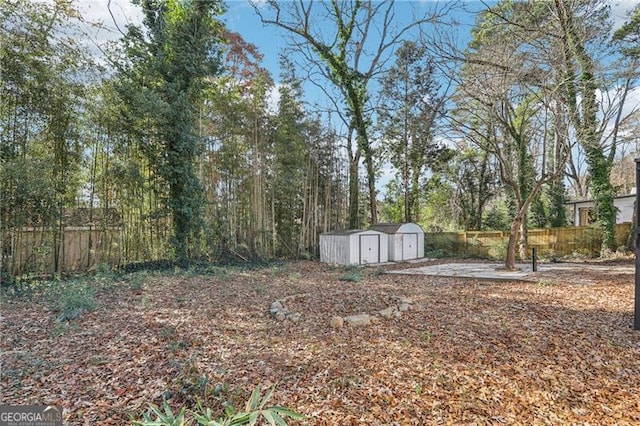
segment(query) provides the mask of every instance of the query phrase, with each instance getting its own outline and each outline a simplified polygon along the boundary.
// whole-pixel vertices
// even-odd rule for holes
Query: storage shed
[[[379,231],[388,235],[388,259],[391,261],[405,261],[424,257],[424,231],[418,224],[412,223],[397,223],[395,224],[379,224],[373,225],[368,229]]]
[[[319,244],[320,248],[320,258],[321,262],[345,265],[360,264],[371,264],[388,262],[388,237],[385,233],[374,230],[339,230],[320,234]]]

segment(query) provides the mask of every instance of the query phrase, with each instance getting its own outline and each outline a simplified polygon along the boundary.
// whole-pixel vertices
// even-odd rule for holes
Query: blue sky
[[[250,4],[246,1],[228,1],[228,12],[222,17],[230,29],[241,34],[246,41],[255,44],[265,56],[263,65],[272,72],[275,79],[279,75],[278,56],[282,49],[286,47],[286,40],[287,34],[274,26],[264,26]],[[412,21],[413,14],[426,11],[437,3],[425,1],[397,1],[394,7],[396,14],[396,21],[399,26],[404,26]],[[456,19],[462,20],[467,24],[465,30],[467,33],[473,23],[473,17],[469,15],[462,16],[458,8]],[[475,9],[481,6],[481,2],[474,2],[478,5]]]
[[[272,26],[264,26],[247,0],[233,0],[226,2],[228,10],[222,18],[230,30],[241,34],[246,41],[256,45],[264,57],[263,66],[271,72],[274,79],[278,80],[280,71],[278,66],[279,54],[286,45],[285,34],[280,30]],[[116,39],[119,35],[116,25],[123,29],[126,23],[139,23],[142,15],[139,9],[131,4],[129,0],[76,0],[81,12],[90,21],[102,22],[104,27],[100,29],[94,28],[89,28],[86,42],[90,45],[94,43],[102,43],[108,39]],[[462,2],[446,1],[439,2],[422,0],[397,1],[394,7],[396,11],[399,25],[404,25],[411,21],[413,10],[425,10],[434,6],[443,7],[456,6],[451,15],[446,19],[454,19],[462,23],[455,31],[462,46],[474,22],[473,14],[465,13],[460,6]],[[619,24],[624,21],[626,11],[631,9],[640,0],[623,0],[619,1],[611,1],[613,18]],[[308,101],[321,103],[322,96],[317,89],[307,85],[307,96],[313,98]],[[466,2],[466,8],[474,12],[483,9],[484,5],[492,2],[488,0],[486,2],[476,1]],[[108,4],[116,23],[109,12]],[[311,97],[312,92],[317,94]]]
[[[287,42],[285,33],[274,26],[264,26],[248,1],[243,0],[226,1],[229,10],[221,17],[229,29],[240,34],[246,41],[255,45],[264,56],[263,66],[272,73],[273,78],[277,81],[279,77],[279,55],[286,46]],[[78,0],[78,4],[82,13],[88,20],[103,23],[103,28],[89,28],[86,43],[103,43],[108,39],[115,39],[119,37],[118,27],[124,30],[125,23],[140,23],[142,16],[140,10],[131,4],[129,0]],[[396,12],[398,25],[404,26],[411,21],[413,12],[425,11],[437,3],[421,0],[415,1],[397,1],[394,7]],[[473,15],[461,16],[462,9],[457,9],[456,15],[447,18],[463,20],[466,25],[461,27],[461,33],[466,34],[473,23]],[[476,10],[482,7],[482,2],[471,2],[469,7]],[[460,4],[460,2],[441,2],[442,7],[454,4]]]

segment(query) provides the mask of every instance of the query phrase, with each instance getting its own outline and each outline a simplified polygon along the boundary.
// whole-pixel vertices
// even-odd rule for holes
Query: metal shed
[[[379,231],[388,235],[388,259],[391,261],[403,261],[420,258],[424,257],[424,231],[418,224],[412,223],[398,223],[394,224],[379,224],[373,225],[368,229]]]
[[[320,234],[319,244],[320,248],[320,258],[321,262],[345,265],[360,264],[371,264],[388,262],[388,237],[385,233],[374,230],[339,230]]]

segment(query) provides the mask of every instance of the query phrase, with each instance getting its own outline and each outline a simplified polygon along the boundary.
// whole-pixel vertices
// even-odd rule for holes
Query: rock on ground
[[[346,317],[345,319],[347,323],[351,326],[363,326],[370,325],[371,323],[371,319],[369,315],[367,314],[357,314],[359,315],[354,315]]]

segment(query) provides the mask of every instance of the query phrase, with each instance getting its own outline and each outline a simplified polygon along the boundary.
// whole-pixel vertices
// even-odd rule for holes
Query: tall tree
[[[493,157],[488,150],[481,150],[473,146],[466,146],[460,143],[456,154],[445,168],[445,174],[452,182],[455,188],[454,199],[456,210],[457,224],[466,230],[479,230],[483,228],[483,218],[486,207],[491,199],[496,195],[498,180],[497,172],[493,163]]]
[[[294,36],[293,44],[308,60],[319,68],[320,73],[340,90],[350,120],[349,127],[354,132],[357,146],[363,157],[367,176],[367,186],[370,209],[370,221],[376,224],[378,220],[375,181],[375,152],[371,135],[371,109],[368,104],[371,93],[371,84],[376,74],[385,67],[390,54],[410,29],[434,21],[434,16],[420,17],[398,30],[395,26],[394,2],[348,1],[334,0],[316,3],[299,0],[288,3],[282,3],[275,0],[267,0],[267,9],[262,2],[252,4],[264,23],[277,26]],[[357,223],[352,209],[350,223]],[[356,189],[351,185],[352,203],[354,199],[353,193]]]
[[[465,135],[482,149],[491,153],[498,160],[500,179],[513,204],[511,229],[505,265],[509,270],[515,267],[516,248],[520,246],[520,257],[526,257],[526,220],[529,207],[545,183],[549,182],[561,174],[564,167],[558,167],[552,174],[542,166],[546,146],[551,142],[552,136],[548,129],[547,119],[551,114],[556,88],[546,82],[544,64],[540,62],[545,45],[544,40],[536,40],[532,42],[526,26],[504,25],[504,22],[521,22],[526,18],[534,17],[537,5],[528,3],[501,2],[480,15],[466,57],[462,72],[463,84],[458,85],[456,123]],[[556,161],[564,166],[568,149],[563,149],[564,157]]]
[[[634,27],[633,18],[629,21],[630,27],[622,27],[613,39],[622,43],[621,54],[629,53],[627,62],[616,60],[616,45],[610,43],[611,20],[609,3],[603,0],[586,0],[567,2],[556,0],[550,7],[549,15],[554,25],[553,33],[558,41],[560,62],[553,64],[563,82],[561,90],[573,133],[585,155],[589,188],[595,203],[596,224],[602,231],[603,237],[601,255],[615,249],[615,232],[616,210],[613,204],[615,189],[611,182],[611,172],[620,144],[619,134],[621,126],[633,112],[628,113],[625,108],[629,94],[637,77],[637,57],[633,55],[634,49],[626,50],[625,41],[630,41],[632,47],[633,31],[626,33],[627,29]]]
[[[630,65],[629,70],[631,71],[627,81],[633,80],[637,81],[638,75],[638,66],[640,59],[640,3],[629,12],[628,20],[614,33],[613,40],[618,47],[621,53],[628,61]],[[636,110],[629,114],[628,118],[624,124],[627,128],[626,133],[633,139],[638,139],[640,115],[640,111]],[[635,245],[635,240],[638,234],[633,229],[627,240],[627,245],[631,250]],[[638,215],[638,205],[637,201],[634,205],[633,223],[636,223]],[[636,142],[636,155],[638,155],[638,146]],[[634,185],[633,178],[630,185]],[[631,166],[630,170],[635,169]]]
[[[434,130],[437,120],[443,111],[444,99],[438,92],[439,86],[435,80],[433,63],[427,56],[427,49],[419,43],[411,41],[405,41],[396,52],[396,62],[385,74],[381,81],[381,90],[378,113],[382,130],[382,139],[385,152],[399,175],[403,193],[403,221],[408,222],[417,222],[420,209],[420,179],[430,166],[434,163],[445,149],[433,140]]]
[[[637,4],[629,13],[628,19],[614,34],[613,38],[614,42],[618,43],[621,53],[628,57],[638,59],[640,58],[640,4]]]
[[[4,238],[8,229],[30,225],[49,227],[53,238],[49,245],[56,268],[64,246],[60,241],[64,239],[64,211],[74,204],[80,189],[83,143],[79,130],[79,121],[84,105],[86,83],[91,80],[93,66],[88,54],[68,34],[72,33],[80,15],[70,2],[40,2],[0,0],[0,60],[2,67],[0,74],[0,198],[0,219]]]
[[[224,11],[222,1],[172,0],[135,0],[143,7],[146,33],[134,26],[130,26],[123,40],[127,57],[125,64],[121,64],[120,85],[120,94],[135,115],[143,115],[149,118],[149,131],[154,133],[154,138],[148,138],[144,143],[157,143],[152,147],[144,148],[151,163],[168,187],[167,205],[171,212],[173,229],[172,244],[176,259],[183,261],[190,255],[189,244],[198,238],[202,222],[202,189],[195,170],[195,165],[203,143],[198,137],[197,117],[206,78],[216,75],[220,71],[221,25],[215,17]]]
[[[309,146],[305,140],[305,116],[301,102],[302,97],[300,81],[296,75],[293,65],[286,57],[282,56],[280,61],[283,72],[281,76],[281,84],[279,88],[279,98],[274,139],[273,179],[272,192],[274,208],[274,233],[277,229],[279,253],[291,256],[297,256],[301,251],[298,243],[301,230],[304,202],[304,190],[306,186],[305,173],[307,169],[309,154]]]
[[[613,204],[614,190],[610,180],[610,174],[615,146],[607,154],[603,145],[603,131],[598,114],[599,105],[597,93],[600,87],[597,58],[589,48],[595,42],[606,43],[606,33],[602,30],[607,27],[609,17],[607,5],[596,1],[585,1],[570,3],[557,0],[553,4],[553,11],[557,19],[559,40],[562,48],[562,58],[561,70],[564,83],[561,87],[564,93],[571,123],[576,134],[576,138],[586,155],[586,161],[590,177],[590,187],[594,198],[596,220],[603,233],[602,250],[612,249],[615,244],[615,226],[616,211]]]

